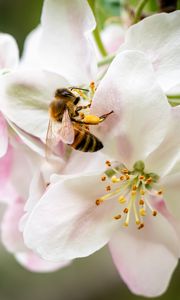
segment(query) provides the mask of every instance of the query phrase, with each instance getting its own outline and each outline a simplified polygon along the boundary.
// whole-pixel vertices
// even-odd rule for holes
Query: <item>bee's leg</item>
[[[109,116],[109,115],[113,113],[113,111],[110,112],[99,117],[101,123],[102,122]]]
[[[89,104],[85,106],[78,106],[75,111],[77,112],[83,109],[85,109],[90,108],[91,104]]]

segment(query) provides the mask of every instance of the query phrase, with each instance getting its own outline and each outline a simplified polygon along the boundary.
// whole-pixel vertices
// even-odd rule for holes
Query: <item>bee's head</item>
[[[61,88],[63,89],[57,89],[55,93],[55,97],[58,97],[63,98],[61,97],[66,98],[72,98],[72,99],[76,98],[74,94],[69,90],[65,88]]]

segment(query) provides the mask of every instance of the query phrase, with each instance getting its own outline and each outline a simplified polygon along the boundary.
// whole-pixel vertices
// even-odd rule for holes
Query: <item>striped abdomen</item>
[[[85,152],[95,152],[103,148],[103,145],[99,139],[88,131],[83,128],[79,127],[78,128],[74,126],[75,138],[73,144],[69,145],[72,147],[77,150]]]

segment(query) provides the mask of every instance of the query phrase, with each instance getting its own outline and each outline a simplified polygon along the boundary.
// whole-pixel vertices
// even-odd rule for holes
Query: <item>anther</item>
[[[107,186],[106,187],[106,191],[110,191],[111,190],[111,186],[109,185]]]
[[[125,176],[126,181],[127,180],[131,179],[130,178],[130,177],[127,173]]]
[[[143,175],[139,176],[140,181],[141,180],[144,180],[145,176],[144,178],[144,175]]]
[[[152,177],[151,177],[147,178],[147,179],[145,183],[148,184],[152,183]]]
[[[155,216],[157,216],[157,211],[153,210],[155,211],[152,211],[152,215]]]
[[[131,193],[132,196],[135,196],[136,195],[136,191],[134,190],[132,190]]]
[[[129,208],[126,208],[122,211],[126,214],[127,214],[129,210],[127,209]]]
[[[135,185],[133,185],[132,188],[133,191],[136,191],[137,190],[137,186]]]
[[[142,199],[139,200],[139,205],[144,205],[144,200]]]
[[[144,228],[144,224],[142,222],[138,227],[139,230],[143,228]]]
[[[97,201],[95,202],[98,207],[103,201],[103,200],[99,198],[95,200]]]
[[[105,181],[106,180],[106,176],[104,174],[101,178],[101,181]]]
[[[125,222],[124,225],[126,227],[128,227],[129,223],[127,222]]]
[[[50,184],[48,181],[46,184],[46,189]]]
[[[140,190],[140,194],[143,195],[145,195],[145,191],[144,190]]]
[[[120,196],[118,199],[119,203],[122,204],[126,202],[126,198],[124,196]]]
[[[129,170],[125,168],[121,170],[121,173],[126,174],[130,173],[129,172]]]
[[[117,220],[121,219],[121,215],[120,214],[113,217],[116,221]]]
[[[164,191],[161,190],[157,191],[158,196],[159,195],[162,195],[164,193],[162,192]]]
[[[126,178],[122,175],[120,177],[121,182],[122,181]]]
[[[114,174],[111,178],[111,181],[114,183],[116,183],[120,181],[119,177],[118,179]]]
[[[111,162],[108,160],[104,163],[109,167],[111,166]]]
[[[146,213],[145,208],[144,210],[143,208],[139,210],[139,214],[142,216],[146,216]]]

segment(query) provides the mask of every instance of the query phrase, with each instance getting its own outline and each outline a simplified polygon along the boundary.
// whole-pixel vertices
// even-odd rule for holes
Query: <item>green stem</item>
[[[149,0],[140,0],[136,9],[135,12],[134,20],[134,24],[138,22],[139,21],[144,7]]]
[[[99,29],[97,24],[96,27],[94,31],[93,30],[93,35],[98,48],[102,56],[107,56],[107,52],[103,44],[100,34]],[[94,14],[94,16],[96,15],[95,12],[95,0],[88,0],[88,2]]]
[[[167,95],[168,100],[171,105],[171,106],[175,106],[180,105],[180,95]]]
[[[113,55],[109,55],[105,57],[105,58],[98,62],[98,67],[100,67],[104,65],[110,64],[114,58],[115,58],[116,54],[111,54]]]

